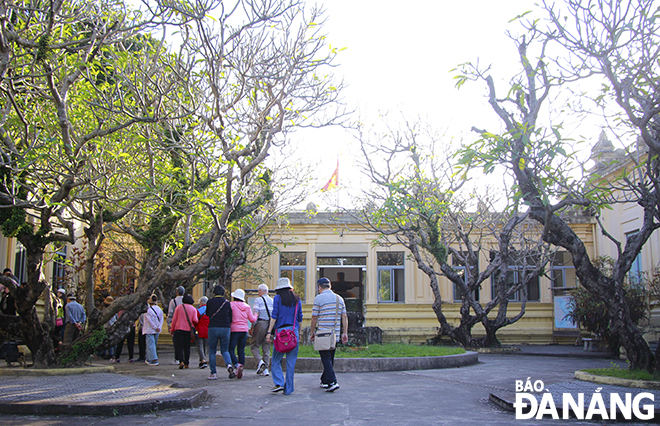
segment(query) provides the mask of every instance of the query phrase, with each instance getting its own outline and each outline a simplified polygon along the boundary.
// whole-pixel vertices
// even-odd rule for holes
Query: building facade
[[[428,277],[419,269],[406,248],[397,244],[384,246],[374,243],[378,235],[368,231],[349,215],[328,213],[309,214],[300,212],[289,215],[289,228],[280,235],[280,240],[289,242],[278,245],[280,252],[269,257],[263,266],[271,277],[264,282],[272,289],[278,277],[290,277],[296,292],[303,299],[304,325],[309,325],[312,304],[316,293],[316,280],[324,275],[333,281],[333,289],[345,299],[349,310],[361,312],[365,315],[365,326],[373,326],[382,328],[384,342],[421,343],[437,335],[439,323],[432,309],[434,299]],[[546,344],[558,340],[555,316],[555,298],[577,285],[574,270],[567,252],[558,252],[551,270],[530,285],[526,313],[520,321],[501,330],[498,334],[501,341],[508,344],[521,343]],[[459,325],[460,294],[448,278],[440,275],[439,284],[443,302],[443,312],[448,319]],[[590,217],[572,217],[573,227],[593,254],[594,224]],[[492,296],[489,280],[479,291],[479,302],[488,302]],[[510,317],[520,311],[519,294],[514,294],[509,305]],[[236,281],[234,286],[255,290],[259,282]],[[559,338],[564,342],[576,341],[570,334]],[[475,336],[483,334],[479,324],[472,329]],[[489,261],[484,256],[479,263],[485,265]]]
[[[594,236],[595,256],[606,256],[614,259],[618,258],[618,249],[612,238],[624,245],[629,237],[637,233],[641,229],[644,213],[643,209],[630,194],[623,190],[620,185],[615,185],[610,194],[612,201],[610,208],[602,209],[600,213],[600,223],[596,225]],[[595,163],[590,172],[602,177],[603,182],[615,182],[625,174],[633,181],[640,178],[639,172],[635,170],[635,164],[643,164],[646,158],[646,146],[640,141],[626,150],[616,148],[603,132],[597,142],[592,149],[591,159]],[[636,258],[628,275],[629,281],[633,283],[652,278],[653,272],[660,264],[660,232],[656,230],[648,240]],[[660,301],[657,294],[652,293],[649,302],[649,316],[647,322],[643,325],[646,332],[645,338],[650,342],[657,342],[660,337]]]

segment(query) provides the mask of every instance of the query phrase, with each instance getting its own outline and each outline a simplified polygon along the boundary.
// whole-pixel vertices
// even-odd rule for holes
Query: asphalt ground
[[[116,374],[80,374],[68,376],[55,376],[60,383],[60,395],[73,395],[77,386],[85,382],[96,383],[100,389],[90,395],[90,413],[94,413],[94,407],[105,403],[114,394],[136,387],[148,395],[154,389],[188,392],[207,391],[200,407],[181,410],[161,411],[132,415],[20,415],[0,414],[0,425],[188,425],[336,425],[357,426],[366,425],[464,425],[609,424],[601,421],[565,420],[516,420],[514,413],[505,411],[488,400],[491,393],[504,394],[515,392],[515,380],[542,380],[545,386],[562,386],[575,382],[574,371],[586,368],[608,367],[613,363],[625,367],[623,362],[595,356],[572,347],[548,347],[545,354],[538,349],[525,355],[524,350],[514,355],[479,354],[479,363],[468,367],[432,370],[338,374],[340,389],[330,394],[319,388],[320,373],[297,373],[295,377],[295,391],[293,395],[271,394],[272,377],[257,376],[253,370],[246,371],[243,378],[230,380],[221,369],[218,381],[207,381],[208,369],[201,370],[191,361],[191,369],[181,370],[166,362],[171,360],[171,354],[161,353],[161,366],[149,367],[143,364],[116,364]],[[0,384],[0,394],[4,396],[26,389],[22,386],[14,386],[14,391]],[[45,377],[36,377],[36,385],[30,392],[38,392],[38,382],[46,383]],[[8,378],[6,383],[17,383],[27,377]],[[134,380],[149,382],[151,389],[144,391],[146,383],[130,384]],[[122,389],[115,388],[115,380],[124,380]],[[94,363],[107,365],[107,361]]]

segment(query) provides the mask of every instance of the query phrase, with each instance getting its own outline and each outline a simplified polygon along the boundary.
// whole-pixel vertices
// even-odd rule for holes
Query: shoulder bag
[[[322,351],[335,349],[336,345],[336,339],[335,332],[336,328],[339,309],[339,296],[337,296],[336,303],[335,320],[334,325],[332,329],[324,328],[317,328],[315,333],[314,346],[314,350],[318,351]]]
[[[192,324],[189,317],[185,304],[183,304],[183,309],[186,316],[186,318],[190,328],[191,338],[191,343],[197,342],[196,341],[198,337],[197,335],[197,331],[195,328]]]
[[[279,330],[276,334],[274,344],[274,349],[281,353],[287,353],[293,350],[298,344],[297,339],[295,332],[297,315],[298,305],[299,302],[296,302],[296,306],[295,310],[294,317],[293,329],[285,329]]]
[[[209,317],[209,322],[214,318],[217,313],[219,313],[224,306],[227,302],[226,298],[221,305],[214,313],[214,314]],[[208,307],[206,313],[204,314],[208,316]]]

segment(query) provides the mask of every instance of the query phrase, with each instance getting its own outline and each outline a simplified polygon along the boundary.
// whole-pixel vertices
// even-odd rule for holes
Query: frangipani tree
[[[658,30],[657,11],[652,1],[619,2],[615,1],[590,2],[569,0],[559,5],[542,2],[548,20],[531,19],[523,23],[529,32],[523,37],[514,39],[519,55],[520,74],[512,79],[510,89],[498,91],[488,70],[465,65],[459,78],[460,83],[473,78],[487,86],[489,102],[504,128],[503,132],[476,129],[482,138],[465,149],[463,159],[465,164],[484,166],[487,172],[497,165],[505,166],[518,187],[516,196],[528,206],[530,217],[542,225],[544,241],[563,248],[570,252],[581,284],[593,295],[605,304],[610,315],[610,331],[625,349],[632,368],[658,371],[659,357],[651,352],[626,303],[624,282],[633,262],[651,235],[660,225],[658,210],[658,137],[656,124],[660,98],[656,82],[658,71]],[[551,96],[561,90],[568,90],[570,82],[586,78],[597,79],[597,83],[603,83],[602,92],[591,94],[593,100],[607,107],[607,112],[617,105],[623,113],[618,122],[624,127],[635,130],[648,149],[648,154],[634,176],[627,173],[612,186],[606,186],[601,176],[593,176],[594,183],[576,180],[570,172],[571,154],[568,147],[571,142],[563,138],[559,127],[543,124],[540,117]],[[598,268],[579,236],[573,231],[563,216],[568,210],[591,207],[597,210],[614,199],[606,195],[616,188],[625,190],[644,211],[639,231],[624,242],[614,240],[618,253],[610,275]],[[549,57],[549,51],[558,52],[557,56]]]
[[[550,259],[551,250],[540,239],[540,230],[527,220],[527,214],[519,211],[514,207],[502,213],[492,211],[492,200],[484,196],[465,200],[459,195],[466,179],[454,171],[453,154],[440,148],[443,140],[421,123],[406,123],[401,130],[389,128],[381,137],[363,133],[360,138],[365,172],[375,186],[365,194],[365,206],[361,216],[367,228],[380,234],[382,244],[400,243],[410,250],[418,268],[428,276],[434,297],[433,310],[440,324],[440,333],[467,347],[485,347],[500,346],[496,334],[499,329],[516,322],[524,315],[529,286],[542,274]],[[440,275],[446,276],[452,283],[461,301],[459,326],[454,326],[443,311],[443,300],[438,281]],[[519,312],[508,317],[509,300],[515,297],[522,302]],[[486,335],[478,337],[472,336],[472,329],[477,323],[483,326]],[[492,282],[492,296],[489,301],[483,284]]]
[[[0,6],[0,85],[2,89],[2,116],[0,120],[2,181],[0,189],[0,222],[4,236],[17,238],[26,249],[27,279],[19,288],[10,280],[2,279],[17,301],[18,316],[3,318],[3,331],[22,338],[31,350],[37,367],[51,366],[55,361],[51,339],[47,338],[54,323],[48,303],[43,323],[37,316],[34,304],[50,284],[41,275],[44,252],[50,243],[73,243],[77,237],[71,205],[79,209],[84,201],[96,198],[92,184],[105,176],[90,167],[91,159],[101,157],[97,148],[136,125],[156,122],[166,117],[156,106],[168,95],[154,88],[165,89],[158,75],[150,73],[154,67],[134,67],[131,50],[137,46],[139,34],[154,29],[161,20],[169,17],[167,9],[154,10],[157,17],[132,11],[120,2],[92,2],[73,4],[60,1],[46,4],[24,1]],[[122,73],[114,73],[107,68],[110,62]],[[108,216],[121,215],[121,211],[112,211]]]
[[[336,102],[341,84],[334,84],[326,69],[337,53],[326,45],[316,10],[309,13],[301,2],[280,1],[261,4],[238,0],[228,8],[228,2],[148,3],[142,11],[132,10],[121,2],[93,2],[80,6],[60,3],[44,6],[24,2],[3,7],[0,83],[5,89],[2,129],[3,187],[0,193],[0,208],[4,236],[16,236],[28,250],[28,283],[20,287],[1,277],[19,302],[19,317],[2,319],[5,330],[22,337],[33,352],[38,368],[56,363],[48,335],[55,320],[48,308],[42,324],[33,306],[49,284],[40,277],[44,251],[50,242],[75,242],[74,219],[84,222],[89,249],[86,282],[86,304],[90,320],[86,332],[60,360],[67,364],[80,364],[94,348],[114,346],[143,309],[145,299],[157,288],[191,280],[209,266],[228,232],[236,227],[236,210],[255,215],[273,198],[263,163],[275,145],[286,142],[286,130],[301,125],[323,125],[332,120],[314,119],[325,107]],[[145,247],[136,292],[118,299],[101,313],[93,307],[93,262],[104,237],[109,230],[128,234]],[[176,50],[164,41],[169,28],[176,27],[181,38]],[[104,325],[122,309],[125,313],[111,328]]]
[[[141,213],[114,224],[116,228],[130,235],[146,249],[135,294],[120,298],[99,316],[97,330],[121,309],[125,311],[119,321],[104,331],[109,336],[102,345],[111,346],[121,338],[121,334],[143,309],[147,295],[158,288],[167,296],[176,285],[189,283],[212,265],[221,265],[223,283],[230,284],[233,272],[247,260],[246,249],[278,210],[276,187],[271,179],[279,174],[265,167],[265,161],[271,151],[287,144],[287,132],[300,126],[324,126],[341,119],[341,113],[324,117],[324,109],[337,104],[341,85],[333,82],[327,71],[338,51],[328,47],[321,31],[321,12],[315,9],[307,10],[301,1],[282,1],[260,5],[238,0],[229,8],[225,2],[195,2],[173,6],[186,22],[179,31],[183,40],[181,56],[188,65],[186,88],[195,106],[194,112],[183,120],[170,121],[159,137],[172,172],[170,187],[151,201],[142,203]],[[81,340],[92,339],[95,332],[90,330]]]

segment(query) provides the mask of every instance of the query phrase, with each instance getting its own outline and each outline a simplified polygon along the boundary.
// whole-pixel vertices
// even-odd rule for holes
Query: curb
[[[478,352],[467,352],[463,354],[429,357],[382,358],[335,358],[334,365],[334,369],[337,373],[360,372],[397,371],[452,368],[478,364]],[[323,367],[320,358],[298,358],[296,362],[296,371],[303,373],[312,373],[322,371]]]
[[[105,366],[93,367],[88,367],[69,368],[47,369],[26,369],[22,368],[18,369],[10,369],[0,368],[0,376],[47,376],[70,375],[106,373],[114,373],[115,369],[114,366]]]
[[[525,352],[525,350],[511,353],[513,355],[534,356],[543,357],[566,358],[572,358],[595,359],[610,359],[614,358],[610,355],[596,352],[570,353],[565,354],[561,353],[553,353],[531,352]]]
[[[575,371],[575,378],[579,380],[602,384],[645,389],[660,390],[660,382],[656,381],[636,380],[619,378],[607,376],[603,376],[595,375],[581,370]]]
[[[520,347],[504,347],[500,348],[473,348],[469,349],[481,354],[516,354],[521,352]]]
[[[203,401],[207,396],[207,390],[190,390],[182,393],[170,399],[141,401],[139,402],[112,404],[85,403],[75,404],[70,404],[18,403],[0,403],[0,412],[7,414],[55,415],[64,414],[69,415],[102,416],[110,416],[127,415],[147,413],[168,410],[179,410],[195,408],[201,405]]]
[[[498,407],[508,412],[515,412],[514,403],[511,401],[515,400],[515,395],[500,396],[490,393],[489,396],[489,401]]]

